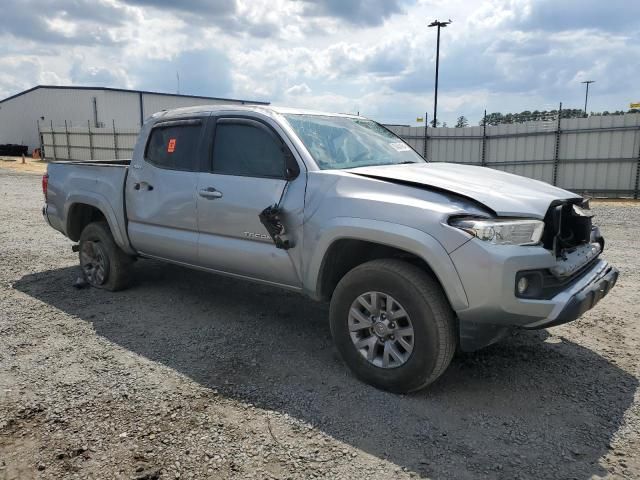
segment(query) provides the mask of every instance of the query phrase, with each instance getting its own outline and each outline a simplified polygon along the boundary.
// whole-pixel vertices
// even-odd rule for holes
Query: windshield
[[[424,159],[398,137],[377,123],[369,120],[356,118],[297,114],[288,114],[284,116],[321,169],[346,169],[366,166],[400,164],[405,163],[424,163]]]

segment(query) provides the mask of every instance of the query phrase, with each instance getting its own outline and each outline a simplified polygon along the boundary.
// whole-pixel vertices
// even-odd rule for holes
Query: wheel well
[[[102,212],[97,208],[93,206],[85,204],[78,203],[73,205],[69,208],[67,224],[67,236],[74,241],[78,241],[83,230],[89,223],[106,220],[106,218]]]
[[[320,276],[320,297],[324,300],[329,300],[335,288],[344,275],[357,266],[372,260],[387,258],[397,258],[414,264],[432,276],[437,280],[437,278],[427,263],[423,259],[412,253],[393,247],[368,241],[353,239],[342,239],[336,241],[330,246],[323,259]]]

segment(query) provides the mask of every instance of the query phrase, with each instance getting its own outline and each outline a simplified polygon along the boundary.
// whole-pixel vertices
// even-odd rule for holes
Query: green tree
[[[493,126],[501,124],[514,124],[535,121],[549,121],[557,119],[558,115],[558,110],[541,111],[537,110],[531,111],[526,110],[518,113],[511,113],[503,114],[499,112],[494,112],[486,115],[486,124]],[[582,109],[562,109],[561,116],[563,119],[572,118],[583,118],[587,116]],[[620,115],[627,113],[633,113],[640,112],[640,110],[635,109],[627,112],[620,110],[615,111],[591,112],[590,115],[595,116],[599,115],[603,116]],[[477,123],[481,126],[484,125],[485,119],[484,117]]]
[[[461,115],[463,116],[458,117],[457,120],[455,127],[457,128],[461,128],[468,127],[469,125],[468,121],[465,116]]]

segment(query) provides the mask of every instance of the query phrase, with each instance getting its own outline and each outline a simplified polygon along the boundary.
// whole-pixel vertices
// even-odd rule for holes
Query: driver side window
[[[283,178],[285,174],[286,162],[285,151],[282,144],[263,128],[239,121],[238,123],[230,122],[221,122],[216,125],[214,142],[212,167],[213,173],[240,176],[278,178]]]

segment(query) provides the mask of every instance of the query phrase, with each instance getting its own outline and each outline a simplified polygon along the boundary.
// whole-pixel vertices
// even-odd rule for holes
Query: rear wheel
[[[385,259],[368,262],[355,268],[345,275],[336,288],[331,303],[331,331],[338,350],[347,364],[358,378],[379,388],[400,393],[410,392],[425,387],[437,379],[445,370],[450,362],[456,348],[455,321],[454,314],[439,284],[431,277],[414,265],[399,260]]]
[[[122,251],[116,244],[107,223],[103,221],[88,224],[81,233],[79,244],[79,259],[83,275],[88,284],[94,287],[114,291],[120,290],[129,286],[131,278],[131,265],[134,259]]]

